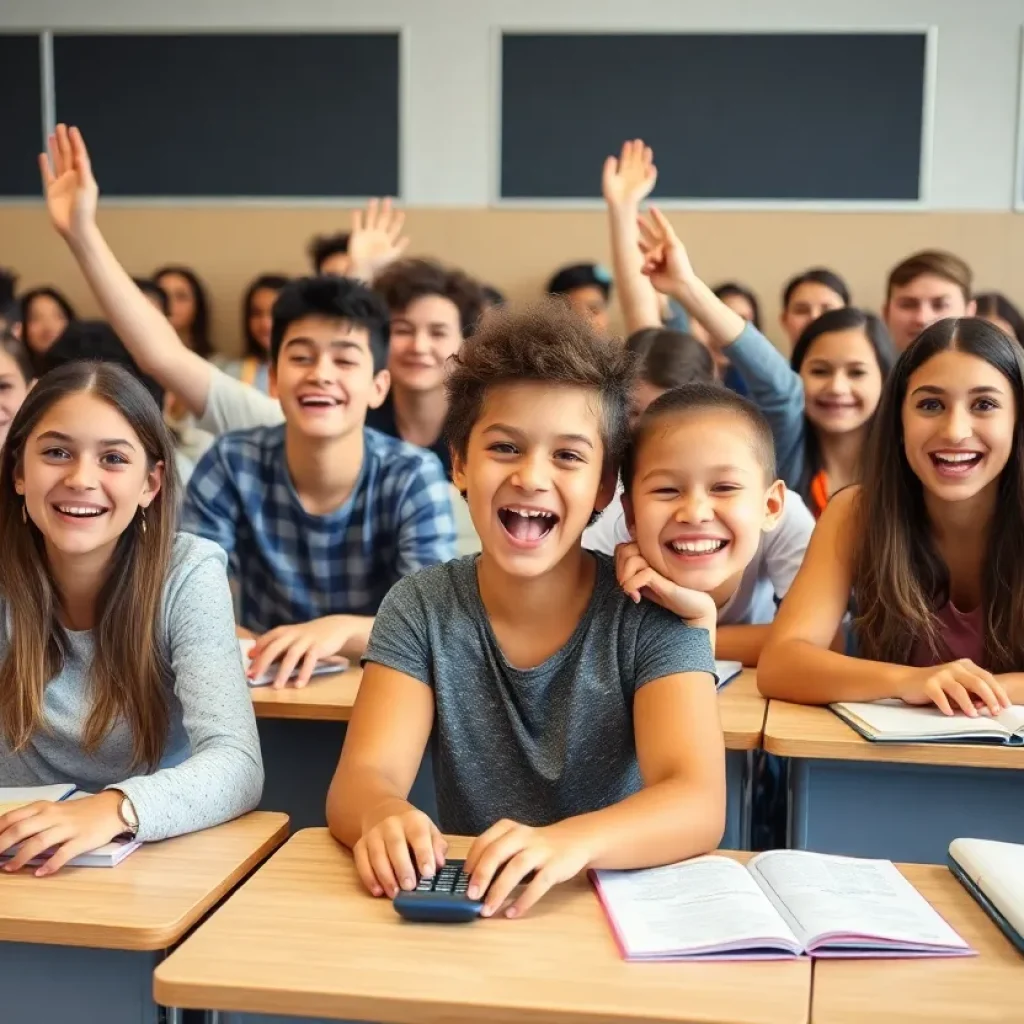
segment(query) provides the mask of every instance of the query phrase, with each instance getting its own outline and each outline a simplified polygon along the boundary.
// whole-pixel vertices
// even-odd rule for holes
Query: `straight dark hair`
[[[67,634],[59,619],[60,597],[49,568],[44,536],[31,520],[22,521],[23,503],[15,488],[15,476],[23,461],[25,445],[42,416],[56,403],[80,392],[94,395],[118,411],[141,440],[149,470],[163,463],[163,485],[146,512],[145,525],[138,515],[118,539],[97,603],[89,693],[91,704],[82,739],[86,751],[94,752],[118,721],[126,721],[132,735],[132,767],[155,768],[163,754],[169,725],[168,687],[173,676],[168,653],[160,639],[164,585],[170,563],[177,518],[177,485],[172,442],[159,408],[142,384],[126,369],[107,363],[76,362],[54,369],[38,381],[15,416],[0,458],[0,550],[4,551],[4,570],[0,577],[0,594],[7,605],[10,645],[0,667],[0,732],[14,751],[23,750],[42,724],[46,685],[63,669],[69,648]]]
[[[828,311],[807,325],[795,344],[791,356],[791,369],[798,374],[814,342],[823,334],[849,330],[861,330],[873,349],[884,385],[895,362],[896,354],[892,341],[884,324],[876,315],[856,307],[846,307]],[[805,449],[804,470],[796,489],[805,497],[808,493],[812,482],[823,467],[818,432],[809,421],[805,421],[804,442]],[[869,426],[874,423],[878,409],[869,420]]]
[[[1024,346],[1024,316],[1018,308],[1005,296],[998,292],[985,292],[976,296],[976,315],[987,319],[992,316],[996,316],[1000,319],[1006,321],[1012,328],[1017,341]]]
[[[627,347],[638,359],[637,375],[654,387],[667,390],[693,382],[712,383],[715,379],[714,361],[707,347],[689,334],[671,329],[651,327],[635,331],[627,340]]]
[[[730,297],[741,297],[750,305],[753,315],[751,322],[757,330],[761,330],[761,311],[759,301],[753,291],[744,285],[734,281],[718,284],[713,290],[714,294],[723,302]]]
[[[192,293],[195,309],[195,314],[190,330],[193,350],[207,360],[215,352],[209,336],[209,303],[205,287],[195,271],[185,265],[167,265],[157,270],[153,275],[153,279],[160,287],[164,287],[161,280],[165,275],[174,274],[186,279]]]
[[[980,568],[982,583],[983,634],[986,669],[994,673],[1019,671],[1024,664],[1024,385],[1024,356],[1019,345],[983,318],[943,319],[928,327],[900,357],[885,386],[868,447],[864,479],[869,483],[859,491],[857,521],[864,525],[854,552],[853,591],[859,614],[855,621],[859,650],[865,658],[906,665],[917,642],[924,640],[937,661],[942,658],[935,612],[947,603],[950,593],[950,573],[935,544],[926,509],[924,487],[907,460],[903,439],[903,407],[911,375],[936,355],[951,350],[975,356],[996,369],[1009,383],[1016,409],[1013,444],[1009,459],[998,480],[998,491],[987,541],[987,554]]]
[[[795,276],[788,281],[784,289],[782,297],[782,304],[783,312],[787,309],[795,291],[805,283],[817,283],[829,289],[841,299],[844,306],[849,306],[851,301],[849,290],[844,280],[836,273],[827,268],[819,267],[807,270]]]
[[[249,285],[243,298],[242,309],[242,325],[244,344],[244,357],[254,358],[262,363],[268,359],[268,352],[263,349],[251,330],[249,324],[252,300],[257,292],[263,290],[269,290],[275,292],[275,301],[277,296],[289,282],[289,278],[283,274],[270,273],[258,275]]]

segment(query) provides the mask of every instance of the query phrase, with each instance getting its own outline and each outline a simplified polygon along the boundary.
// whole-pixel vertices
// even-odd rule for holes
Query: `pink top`
[[[967,613],[960,611],[951,601],[934,614],[939,630],[939,650],[944,656],[941,663],[967,658],[984,668],[984,646],[982,605]],[[917,667],[928,667],[937,663],[924,639],[916,641],[911,654],[910,665]]]

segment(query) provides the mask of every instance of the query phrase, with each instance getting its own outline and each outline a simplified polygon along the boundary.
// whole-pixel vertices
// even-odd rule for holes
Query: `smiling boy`
[[[541,311],[514,314],[493,310],[459,353],[447,383],[450,406],[446,432],[452,446],[454,483],[465,494],[483,553],[434,567],[398,583],[381,606],[365,658],[364,676],[327,806],[331,831],[352,850],[363,885],[377,897],[412,888],[444,861],[445,843],[439,828],[406,800],[417,768],[431,735],[441,830],[478,836],[468,856],[472,896],[486,893],[484,916],[497,912],[518,882],[536,872],[508,915],[522,914],[551,887],[590,867],[631,868],[665,863],[713,849],[725,824],[724,750],[716,702],[711,644],[716,609],[706,594],[692,594],[678,616],[650,602],[634,603],[617,587],[612,561],[581,549],[582,530],[614,494],[618,459],[624,443],[633,373],[632,358],[619,343],[598,337],[583,319],[557,302]]]
[[[888,278],[883,317],[897,350],[903,352],[923,330],[939,319],[974,315],[976,305],[972,297],[972,273],[970,267],[956,255],[942,250],[925,250],[912,255],[893,268]]]

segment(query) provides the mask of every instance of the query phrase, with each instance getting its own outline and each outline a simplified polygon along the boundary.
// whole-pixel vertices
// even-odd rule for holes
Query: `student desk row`
[[[335,769],[361,677],[359,668],[313,679],[305,688],[274,690],[264,686],[251,691],[260,734],[266,777],[262,808],[288,813],[294,830],[324,824],[326,794]],[[757,691],[754,671],[747,671],[720,691],[719,702],[727,752],[728,792],[727,826],[722,846],[749,850],[752,807],[752,774],[754,753],[760,745],[767,704]],[[411,802],[437,820],[431,760],[427,754],[410,796]]]
[[[156,1024],[162,1016],[151,995],[154,966],[217,904],[288,837],[288,819],[282,814],[255,812],[225,825],[141,848],[114,869],[67,868],[52,878],[40,879],[25,871],[10,875],[0,873],[0,1020],[5,1024],[48,1024],[67,1021],[88,1024]],[[179,1019],[176,1010],[166,1014],[173,1021]]]
[[[890,1021],[941,1024],[1018,1019],[1024,982],[1024,961],[948,871],[936,866],[900,866],[906,876],[981,955],[972,959],[810,962],[627,964],[622,959],[589,882],[584,876],[555,889],[521,920],[496,919],[464,926],[408,924],[399,920],[387,900],[369,898],[361,888],[348,854],[321,828],[298,833],[221,908],[155,970],[154,992],[161,1004],[219,1010],[221,1024],[282,1024],[298,1015],[312,1020],[345,1019],[422,1024],[444,1021],[549,1024],[622,1024],[645,1021],[753,1024],[885,1024]],[[463,855],[470,840],[452,838],[452,855]],[[729,854],[744,861],[750,854]]]

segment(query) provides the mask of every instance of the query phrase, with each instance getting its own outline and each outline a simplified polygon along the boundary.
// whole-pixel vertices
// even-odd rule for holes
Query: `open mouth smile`
[[[62,518],[78,521],[97,518],[107,513],[109,509],[101,506],[66,503],[56,503],[51,506]]]
[[[552,531],[559,521],[558,515],[547,510],[517,505],[500,507],[497,514],[506,536],[513,546],[526,549],[534,548],[540,545]]]
[[[929,457],[938,474],[943,477],[957,479],[965,477],[981,464],[984,458],[983,453],[975,451],[952,451],[929,452]]]
[[[730,544],[729,540],[722,538],[678,538],[666,543],[665,546],[670,553],[677,558],[690,562],[712,558],[724,552]]]

